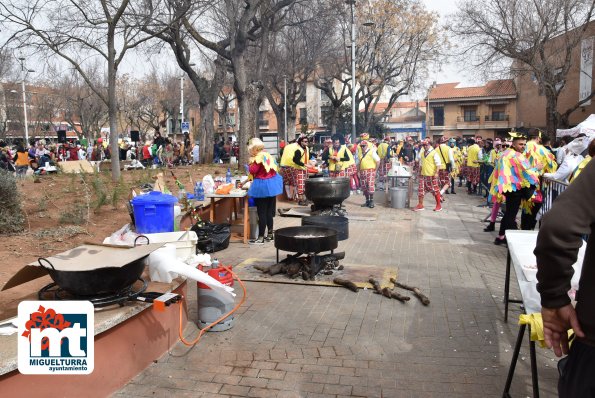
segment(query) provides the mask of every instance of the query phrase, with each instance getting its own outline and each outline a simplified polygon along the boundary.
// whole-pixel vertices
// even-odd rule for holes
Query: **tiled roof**
[[[424,108],[427,106],[426,105],[425,101],[421,100],[417,102],[413,101],[407,102],[396,102],[392,105],[391,109],[402,108],[415,108],[417,104],[420,108]],[[380,103],[377,103],[374,111],[377,112],[375,113],[382,112],[388,105],[388,103],[378,102]]]
[[[512,79],[506,79],[504,80],[492,80],[486,83],[486,85],[477,87],[456,87],[460,84],[459,82],[438,84],[436,87],[432,88],[429,95],[429,100],[468,98],[489,97],[512,96],[516,96],[516,89]]]

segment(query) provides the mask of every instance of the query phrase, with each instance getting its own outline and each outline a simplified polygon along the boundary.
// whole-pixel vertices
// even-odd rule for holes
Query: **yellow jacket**
[[[474,144],[470,146],[469,146],[467,150],[467,166],[476,168],[480,166],[478,160],[479,162],[479,153],[481,149],[478,144]]]
[[[435,161],[435,156],[437,153],[435,149],[431,149],[427,156],[424,149],[420,149],[420,154],[421,162],[420,160],[421,170],[421,176],[435,176],[438,171],[438,167]]]
[[[335,161],[329,157],[329,171],[339,171],[344,170],[355,163],[353,155],[349,149],[343,144],[336,152],[331,146],[330,151],[330,156],[336,156],[340,159],[344,158],[346,154],[349,160],[345,161]]]
[[[290,167],[303,170],[307,170],[307,163],[309,159],[309,152],[308,148],[303,149],[298,143],[294,143],[287,145],[284,149],[280,164],[282,166]],[[297,165],[294,160],[295,155],[298,151],[302,154],[300,157],[305,166]]]

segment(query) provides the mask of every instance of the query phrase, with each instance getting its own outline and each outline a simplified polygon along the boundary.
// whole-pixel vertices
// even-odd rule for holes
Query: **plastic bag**
[[[203,177],[202,182],[205,194],[206,193],[211,194],[215,191],[214,190],[215,183],[213,178],[210,174]]]
[[[212,253],[226,249],[229,245],[231,234],[231,228],[230,224],[214,224],[207,222],[199,226],[197,223],[190,229],[198,235],[197,249],[204,253]]]
[[[109,238],[105,238],[103,242],[104,244],[121,245],[130,246],[134,246],[134,241],[139,235],[131,230],[130,224],[127,224],[120,229],[112,234]]]

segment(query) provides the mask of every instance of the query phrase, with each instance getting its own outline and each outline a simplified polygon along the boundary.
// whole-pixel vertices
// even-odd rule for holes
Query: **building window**
[[[479,118],[477,114],[477,108],[475,107],[465,107],[464,110],[464,121],[467,122],[475,122],[479,120]]]
[[[266,118],[266,111],[259,111],[259,126],[262,127],[268,127],[268,121]]]
[[[442,107],[435,107],[437,108],[432,108],[433,114],[433,119],[431,122],[432,125],[437,126],[444,126],[444,108]]]
[[[299,111],[299,124],[302,125],[306,125],[308,124],[307,117],[307,109],[305,108],[300,108]]]
[[[324,90],[323,91],[321,88],[320,93],[321,102],[329,102],[330,100],[330,99]]]
[[[226,118],[226,124],[229,126],[235,126],[235,114],[231,113],[227,113]],[[267,124],[268,126],[268,122],[267,120]],[[260,118],[260,115],[259,116]]]
[[[325,126],[329,123],[329,119],[330,119],[332,113],[331,108],[330,106],[322,106],[321,109],[321,125]],[[302,123],[300,120],[300,124],[305,124],[307,123]]]

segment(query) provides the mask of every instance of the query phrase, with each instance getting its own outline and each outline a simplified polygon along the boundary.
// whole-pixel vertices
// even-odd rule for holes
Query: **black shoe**
[[[495,222],[490,222],[488,226],[484,228],[484,232],[488,232],[495,231]]]
[[[263,239],[267,242],[273,241],[274,239],[273,233],[270,233]]]
[[[250,239],[249,244],[256,245],[263,245],[265,242],[265,238],[263,237],[259,237],[256,239],[251,240]]]
[[[369,200],[368,205],[369,208],[374,208],[375,206],[374,207],[374,202],[373,200]]]
[[[450,193],[452,194],[456,194],[456,193],[453,188]]]
[[[447,190],[443,193],[448,194],[449,194],[451,193]]]
[[[497,237],[494,241],[494,244],[497,245],[507,245],[507,241],[506,238],[501,239]]]
[[[359,206],[361,207],[369,207],[370,203],[369,199],[368,201],[367,199],[366,202],[363,204]]]

